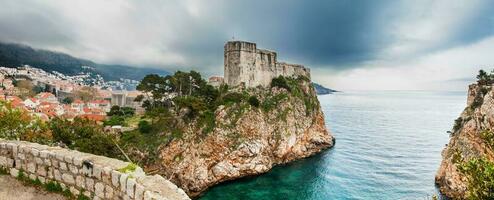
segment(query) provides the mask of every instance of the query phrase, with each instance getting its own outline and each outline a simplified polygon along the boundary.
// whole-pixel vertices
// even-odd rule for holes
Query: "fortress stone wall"
[[[242,41],[230,41],[225,44],[224,51],[224,80],[226,84],[234,86],[244,83],[246,87],[269,86],[272,79],[281,75],[287,77],[294,76],[294,77],[302,75],[308,77],[310,80],[310,70],[302,65],[292,64],[277,61],[277,53],[275,52],[261,49],[257,49],[256,44]]]
[[[59,183],[62,187],[70,190],[72,194],[76,196],[81,193],[94,199],[131,199],[142,200],[161,199],[173,200],[177,199],[182,200],[189,199],[185,192],[169,181],[158,175],[152,176],[145,175],[141,168],[137,167],[135,170],[123,172],[122,169],[128,167],[130,163],[101,156],[94,155],[66,149],[58,147],[54,147],[21,141],[9,141],[0,139],[0,166],[8,171],[12,176],[17,177],[21,172],[26,176],[33,180],[39,179],[41,183],[54,182]]]

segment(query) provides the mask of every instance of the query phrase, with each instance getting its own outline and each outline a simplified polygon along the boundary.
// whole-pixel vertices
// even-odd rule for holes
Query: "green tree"
[[[114,136],[106,134],[102,131],[102,127],[95,122],[87,119],[80,118],[76,118],[72,121],[64,119],[56,118],[50,121],[50,127],[52,131],[54,141],[61,142],[68,146],[69,148],[78,150],[84,152],[111,157],[119,157],[122,155],[118,148],[116,143],[114,142],[115,140]]]
[[[137,98],[134,99],[134,102],[141,102],[144,98],[144,96],[143,95],[139,95],[135,97]]]
[[[28,129],[35,128],[31,124],[32,119],[26,111],[19,109],[13,108],[11,104],[7,102],[0,101],[0,137],[8,139],[13,139],[17,140],[20,139],[21,135],[30,130]]]
[[[74,99],[71,97],[65,97],[62,101],[63,104],[71,104],[72,103]]]

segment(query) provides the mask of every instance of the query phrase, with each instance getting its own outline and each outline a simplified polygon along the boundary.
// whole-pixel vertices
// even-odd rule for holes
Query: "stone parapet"
[[[12,141],[0,139],[0,166],[8,171],[12,176],[17,177],[20,172],[24,173],[28,177],[33,180],[38,179],[43,183],[52,182],[57,182],[65,189],[69,189],[73,195],[78,195],[81,193],[94,199],[134,199],[139,200],[164,199],[175,200],[190,199],[184,191],[169,181],[158,175],[150,176],[146,175],[140,167],[130,167],[131,163],[121,161],[116,159],[84,153],[58,147],[54,147],[21,141]],[[123,169],[131,168],[131,170],[123,170]]]

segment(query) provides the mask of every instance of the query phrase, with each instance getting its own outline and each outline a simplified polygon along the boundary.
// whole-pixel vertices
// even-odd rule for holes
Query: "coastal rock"
[[[333,146],[333,137],[326,128],[323,115],[314,89],[311,84],[300,84],[304,87],[301,91],[306,92],[305,96],[296,96],[284,89],[275,88],[269,89],[249,89],[249,95],[257,95],[262,103],[266,98],[272,98],[277,95],[286,97],[268,111],[260,107],[235,105],[225,106],[219,106],[215,112],[216,125],[213,130],[202,137],[197,136],[202,133],[192,122],[186,130],[183,138],[179,140],[173,140],[168,144],[160,148],[159,164],[160,168],[159,173],[181,188],[191,197],[196,197],[210,187],[221,182],[264,173],[270,170],[273,166],[310,156],[322,150]],[[314,103],[311,108],[310,102]]]
[[[467,179],[464,174],[460,173],[454,160],[455,155],[464,159],[469,160],[473,158],[486,158],[494,162],[494,153],[481,137],[481,130],[491,130],[494,126],[494,92],[491,86],[480,86],[476,84],[469,85],[467,102],[467,106],[455,123],[455,127],[451,133],[451,137],[449,143],[442,152],[443,159],[436,175],[435,180],[442,194],[454,199],[465,199],[467,196]]]

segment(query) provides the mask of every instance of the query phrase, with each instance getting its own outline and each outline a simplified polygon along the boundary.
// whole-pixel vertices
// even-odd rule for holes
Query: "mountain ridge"
[[[95,72],[101,75],[106,80],[119,80],[120,78],[136,80],[141,80],[146,74],[155,74],[166,75],[170,73],[165,70],[153,68],[143,68],[132,66],[113,64],[100,64],[87,59],[78,58],[66,53],[34,48],[28,45],[15,43],[11,43],[0,41],[0,66],[9,67],[13,68],[25,65],[28,65],[48,71],[57,71],[64,74],[71,75],[77,74],[83,71],[82,66],[89,66],[94,68]]]

